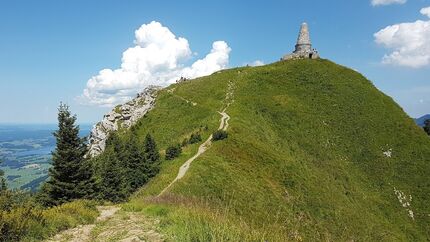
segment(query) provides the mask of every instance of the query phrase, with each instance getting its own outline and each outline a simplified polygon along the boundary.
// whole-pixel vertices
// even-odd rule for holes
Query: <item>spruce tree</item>
[[[76,199],[88,197],[93,193],[93,185],[94,181],[92,175],[92,168],[89,163],[85,158],[87,151],[87,146],[84,138],[79,138],[79,126],[75,124],[77,116],[71,115],[68,105],[60,104],[58,111],[58,130],[54,134],[56,141],[56,148],[52,153],[52,166],[49,170],[49,179],[41,190],[46,193],[45,205],[58,205]]]
[[[144,150],[146,159],[151,163],[154,163],[159,161],[160,159],[160,155],[155,141],[153,137],[148,133],[145,138],[144,145]]]
[[[141,146],[136,133],[132,132],[129,138],[126,143],[126,156],[125,161],[126,173],[125,179],[127,183],[129,193],[136,191],[140,187],[142,186],[148,181],[149,165],[146,159],[144,151]]]
[[[145,138],[144,145],[144,149],[148,170],[147,168],[147,172],[148,178],[154,177],[159,171],[160,159],[160,155],[155,141],[153,137],[148,133]]]
[[[100,157],[102,165],[100,170],[99,193],[101,199],[106,200],[113,202],[119,202],[125,200],[127,193],[126,189],[122,175],[123,173],[120,161],[119,161],[115,152],[112,147],[109,147]]]

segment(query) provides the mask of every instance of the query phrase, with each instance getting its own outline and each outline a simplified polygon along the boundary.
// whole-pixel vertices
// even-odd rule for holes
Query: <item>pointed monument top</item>
[[[310,39],[308,26],[306,22],[303,22],[301,25],[300,31],[299,34],[297,41],[297,45],[311,45],[311,43]]]
[[[319,59],[319,55],[318,52],[314,49],[312,49],[310,38],[309,30],[308,26],[306,22],[302,22],[300,30],[298,37],[297,42],[295,46],[295,49],[292,54],[288,54],[281,58],[283,60],[287,60],[291,59],[300,58]]]

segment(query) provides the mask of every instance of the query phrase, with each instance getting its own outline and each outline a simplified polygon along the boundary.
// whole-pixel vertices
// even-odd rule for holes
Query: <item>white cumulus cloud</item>
[[[384,5],[399,4],[403,4],[407,2],[407,0],[371,0],[371,4],[374,6]]]
[[[191,59],[193,55],[187,39],[180,37],[176,37],[169,29],[158,22],[153,21],[148,24],[143,24],[140,28],[135,31],[135,46],[130,48],[123,52],[121,68],[115,69],[103,69],[97,75],[90,78],[87,83],[86,87],[78,98],[81,103],[103,106],[113,106],[128,100],[144,88],[150,85],[154,85],[165,86],[174,82],[180,77],[193,78],[210,74],[228,66],[229,56],[231,49],[225,41],[215,41],[212,45],[211,51],[203,59],[199,59],[189,66],[185,65],[186,61]]]
[[[418,68],[426,66],[430,64],[430,20],[425,21],[421,20],[409,23],[402,23],[388,26],[374,34],[375,42],[391,50],[391,53],[384,55],[382,62],[385,64],[390,64]],[[430,12],[430,8],[422,8],[421,13],[425,15]]]
[[[254,61],[248,65],[252,66],[260,66],[264,65],[264,62],[260,60],[256,60]]]
[[[421,14],[425,15],[430,18],[430,7],[425,7],[427,8],[422,8],[420,11]]]

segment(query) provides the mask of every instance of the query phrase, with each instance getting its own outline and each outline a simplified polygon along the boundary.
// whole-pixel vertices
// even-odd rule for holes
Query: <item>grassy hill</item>
[[[209,149],[192,163],[188,172],[161,196],[156,197],[176,176],[180,166],[197,151],[199,143],[187,146],[179,158],[163,162],[161,172],[135,195],[129,203],[124,205],[125,211],[134,211],[157,218],[164,233],[177,241],[238,241],[330,240],[335,241],[424,241],[430,239],[430,139],[393,100],[376,89],[369,80],[353,70],[337,65],[327,60],[291,60],[258,67],[245,67],[221,71],[209,76],[173,85],[160,92],[155,108],[135,126],[142,139],[147,132],[152,133],[162,149],[173,143],[178,143],[195,132],[200,132],[204,140],[219,127],[220,112],[226,105],[226,94],[230,83],[234,101],[225,111],[231,116],[227,139],[213,143]]]

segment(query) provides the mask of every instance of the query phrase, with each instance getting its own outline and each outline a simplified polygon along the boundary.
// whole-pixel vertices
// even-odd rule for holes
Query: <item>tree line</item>
[[[159,172],[161,159],[157,145],[152,135],[148,133],[143,140],[139,139],[136,129],[132,127],[129,132],[120,135],[116,132],[112,132],[107,139],[105,151],[97,157],[92,158],[88,157],[88,149],[86,138],[79,137],[79,127],[76,123],[76,115],[72,115],[67,105],[61,103],[58,109],[58,130],[53,133],[56,140],[56,147],[52,154],[52,165],[49,171],[49,177],[32,199],[38,204],[48,207],[60,205],[78,199],[105,200],[113,202],[125,201],[130,195],[145,184]],[[172,160],[180,155],[184,146],[202,141],[202,135],[198,132],[192,134],[180,144],[174,144],[167,147],[165,156],[165,160]],[[213,135],[213,141],[221,140],[229,137],[226,131],[218,130]],[[7,191],[6,181],[0,169],[0,198],[2,191]]]
[[[87,157],[88,151],[86,139],[79,137],[79,127],[76,123],[76,116],[72,115],[67,105],[61,104],[58,109],[58,130],[54,132],[56,147],[52,154],[52,166],[49,170],[49,177],[36,194],[21,190],[11,190],[7,188],[4,172],[0,170],[0,241],[38,240],[50,237],[58,231],[75,226],[80,223],[86,223],[93,222],[97,215],[96,208],[97,200],[117,202],[124,201],[135,191],[146,183],[159,172],[160,156],[155,139],[148,133],[144,140],[140,140],[135,129],[120,135],[115,132],[110,135],[107,141],[105,152],[94,158]]]
[[[42,186],[36,197],[39,202],[46,206],[54,206],[78,199],[89,199],[106,200],[114,202],[124,201],[131,194],[146,183],[159,172],[160,156],[155,139],[148,133],[142,143],[134,129],[125,137],[121,137],[115,132],[111,133],[107,139],[105,151],[95,158],[87,158],[88,150],[86,139],[79,137],[79,127],[76,123],[76,116],[72,115],[67,105],[61,104],[58,110],[58,129],[54,134],[56,141],[56,148],[52,153],[52,166],[49,170],[49,179]]]

